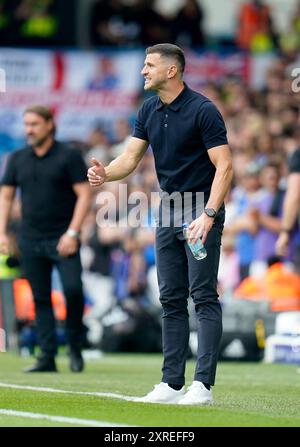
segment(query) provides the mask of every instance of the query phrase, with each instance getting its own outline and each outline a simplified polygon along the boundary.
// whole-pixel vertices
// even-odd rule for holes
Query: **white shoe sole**
[[[191,402],[192,401],[188,402],[182,401],[182,400],[177,403],[180,405],[211,405],[213,404],[213,400],[211,399],[204,399],[202,400]]]
[[[135,399],[134,402],[150,403],[155,404],[178,404],[180,400],[181,400],[183,396],[178,396],[178,397],[168,401],[163,401],[147,399],[146,397],[143,397]]]

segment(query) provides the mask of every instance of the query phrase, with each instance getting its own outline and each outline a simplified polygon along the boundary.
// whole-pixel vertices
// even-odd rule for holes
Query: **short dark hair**
[[[185,68],[185,58],[183,50],[179,47],[173,44],[167,43],[161,43],[163,44],[158,44],[151,46],[146,49],[146,55],[151,54],[157,53],[161,55],[163,57],[167,57],[174,58],[176,61],[180,72],[183,73]]]
[[[33,113],[41,117],[46,121],[52,121],[53,127],[53,129],[52,134],[55,135],[56,131],[56,126],[54,120],[54,115],[50,108],[47,107],[43,105],[35,104],[37,105],[32,105],[27,107],[24,112],[23,115],[27,113]]]

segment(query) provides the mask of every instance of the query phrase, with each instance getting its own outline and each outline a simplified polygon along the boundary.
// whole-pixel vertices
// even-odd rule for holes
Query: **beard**
[[[50,136],[52,135],[52,132],[49,132],[43,136],[38,138],[33,136],[27,136],[27,143],[33,147],[38,147],[43,145],[49,137]]]
[[[147,91],[158,91],[162,84],[162,82],[160,82],[156,80],[157,81],[151,81],[148,83],[144,83],[144,90]]]

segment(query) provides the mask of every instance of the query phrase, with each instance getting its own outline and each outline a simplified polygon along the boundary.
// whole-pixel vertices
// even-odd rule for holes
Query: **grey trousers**
[[[208,235],[205,245],[207,252],[207,257],[201,260],[195,260],[184,238],[180,227],[156,227],[156,251],[157,271],[160,294],[160,300],[163,310],[162,335],[164,360],[162,370],[162,382],[180,385],[185,385],[185,366],[188,353],[189,337],[189,317],[187,307],[187,301],[190,294],[195,306],[197,321],[198,343],[197,360],[194,379],[214,386],[220,341],[222,333],[222,313],[217,292],[217,278],[219,262],[221,241],[224,219],[224,209],[218,215],[211,230]]]

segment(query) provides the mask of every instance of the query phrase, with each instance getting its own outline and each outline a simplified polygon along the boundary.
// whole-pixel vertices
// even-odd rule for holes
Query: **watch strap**
[[[74,238],[79,239],[80,233],[75,230],[71,228],[68,228],[66,232],[69,236]]]

